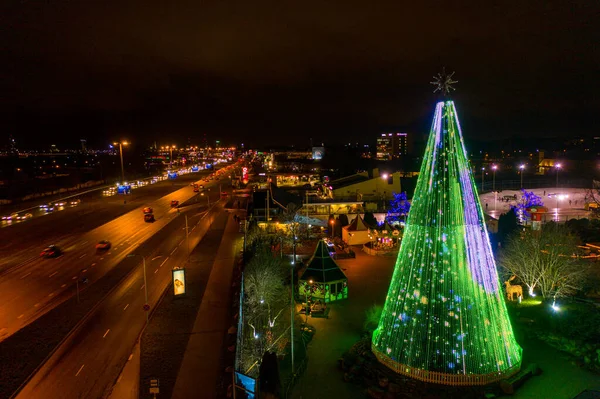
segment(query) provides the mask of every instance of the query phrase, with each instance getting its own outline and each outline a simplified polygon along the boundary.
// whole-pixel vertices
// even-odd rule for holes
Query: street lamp
[[[556,186],[558,189],[558,183],[559,171],[562,166],[559,162],[558,164],[555,165],[556,169]]]
[[[523,187],[523,172],[525,168],[525,166],[526,165],[522,164],[519,166],[521,177],[521,190]]]
[[[174,145],[170,146],[161,146],[161,150],[167,150],[167,148],[170,152],[170,165],[169,169],[172,170],[172,150],[178,148]]]
[[[210,199],[208,194],[206,195],[207,199],[207,206],[211,207],[210,206]],[[201,194],[201,196],[204,196],[205,195],[203,191]]]
[[[482,167],[481,169],[482,173],[481,178],[482,182],[481,189],[481,193],[483,193],[484,189],[484,179],[485,171],[485,167]]]
[[[497,194],[495,188],[495,176],[497,168],[497,165],[493,165],[492,167],[493,173],[493,185],[494,203],[494,211],[496,211],[497,198]]]
[[[118,144],[119,148],[120,158],[121,164],[122,180],[121,184],[125,182],[124,172],[123,153],[122,147],[125,146],[129,145],[130,144],[126,141],[121,141],[119,142],[114,142],[113,145],[117,146]]]
[[[145,301],[144,310],[146,314],[146,323],[148,323],[149,315],[149,310],[146,310],[147,307],[149,307],[148,300],[148,291],[146,273],[146,264],[145,257],[141,255],[137,254],[130,254],[126,256],[129,257],[134,257],[139,256],[137,257],[142,257],[143,261],[143,275],[144,281],[145,297]]]

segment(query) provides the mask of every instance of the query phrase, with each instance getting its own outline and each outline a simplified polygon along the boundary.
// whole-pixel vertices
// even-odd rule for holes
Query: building
[[[377,138],[376,157],[379,160],[390,160],[399,158],[399,157],[408,155],[409,151],[408,138],[408,133],[382,133],[380,137]]]
[[[402,192],[401,180],[402,172],[388,173],[380,173],[378,169],[374,169],[371,178],[367,172],[363,172],[332,181],[330,184],[332,187],[334,199],[351,199],[355,201],[365,201],[374,200],[378,201],[385,200],[389,200],[393,198],[392,192]]]

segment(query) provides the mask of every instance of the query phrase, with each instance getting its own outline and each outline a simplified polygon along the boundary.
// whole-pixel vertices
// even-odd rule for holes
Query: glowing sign
[[[172,272],[173,278],[173,282],[174,296],[177,296],[185,294],[186,289],[185,274],[185,270],[186,269],[183,268],[179,269],[173,269]]]

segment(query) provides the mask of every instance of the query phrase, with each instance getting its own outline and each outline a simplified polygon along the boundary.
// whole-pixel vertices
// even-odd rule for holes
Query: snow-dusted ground
[[[565,188],[554,188],[526,189],[525,190],[541,197],[544,205],[549,210],[545,217],[546,222],[552,220],[563,222],[570,219],[587,218],[590,213],[584,209],[585,201],[586,189]],[[484,212],[497,219],[503,213],[507,212],[512,204],[514,207],[521,199],[521,190],[503,190],[497,194],[497,198],[494,202],[494,193],[481,194],[480,199]],[[511,200],[507,202],[502,200],[504,196],[513,196],[517,195],[517,200]]]

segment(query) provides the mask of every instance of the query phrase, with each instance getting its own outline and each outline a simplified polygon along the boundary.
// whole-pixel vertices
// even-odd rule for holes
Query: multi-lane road
[[[138,189],[136,195],[126,199],[128,204],[123,204],[123,198],[94,198],[79,206],[0,230],[0,243],[4,244],[0,252],[0,340],[4,339],[71,296],[75,294],[77,282],[83,278],[87,279],[87,286],[92,284],[122,261],[127,254],[154,235],[178,215],[177,210],[171,207],[170,201],[175,198],[182,203],[194,198],[201,198],[204,205],[204,198],[194,193],[190,183],[200,178],[199,174],[183,175],[177,183],[165,182]],[[41,259],[39,253],[47,244],[57,244],[65,253],[59,259]],[[152,223],[144,222],[141,208],[147,205],[153,206],[156,221]],[[113,248],[103,252],[96,251],[95,246],[101,240],[110,240]],[[213,180],[211,194],[214,200],[219,198],[218,183]],[[208,189],[210,184],[202,182]]]
[[[146,321],[142,308],[145,302],[143,272],[142,267],[137,267],[113,289],[96,309],[74,330],[69,338],[37,373],[19,394],[17,398],[102,398],[108,394],[126,361]],[[167,234],[157,233],[164,238],[160,245],[147,255],[146,268],[149,304],[154,307],[165,288],[171,281],[171,271],[173,267],[184,265],[187,258],[187,246],[185,240],[185,233],[180,219],[174,229],[166,229]],[[221,203],[217,203],[209,211],[197,212],[198,207],[192,206],[188,220],[191,230],[189,237],[191,249],[197,245],[215,219],[227,218]]]
[[[48,342],[61,342],[56,351],[23,389],[20,397],[86,397],[101,397],[114,381],[144,323],[144,289],[148,288],[149,304],[153,306],[171,277],[171,269],[186,261],[188,243],[185,239],[185,216],[190,226],[189,246],[196,245],[214,217],[215,212],[223,207],[217,202],[221,197],[221,184],[228,185],[229,178],[201,183],[205,186],[204,196],[194,193],[190,183],[203,179],[206,173],[185,175],[172,182],[164,182],[138,189],[124,203],[122,197],[88,198],[79,206],[22,223],[0,230],[0,294],[0,345],[13,349],[22,336],[44,339],[44,332],[37,331],[57,320],[67,320],[76,326],[62,342],[53,336]],[[49,243],[59,245],[66,253],[58,259],[41,259],[38,252]],[[21,359],[6,355],[18,370],[10,375],[10,385],[32,370],[32,366],[23,367]],[[143,206],[152,206],[156,219],[154,223],[144,223],[142,211]],[[65,381],[80,376],[90,379],[87,384],[73,383],[70,394],[59,390],[67,390]],[[104,239],[112,241],[112,249],[102,252],[96,252],[95,243]],[[146,258],[148,287],[143,284],[140,254]],[[170,206],[173,198],[181,202],[180,211]],[[81,361],[81,365],[70,376],[71,368]],[[12,367],[3,358],[4,371]],[[78,289],[82,304],[75,301]],[[72,321],[77,317],[84,317],[77,324]],[[207,196],[213,206],[209,213]],[[104,329],[98,338],[96,329]],[[12,342],[1,343],[10,336]],[[60,365],[55,367],[58,358]]]

